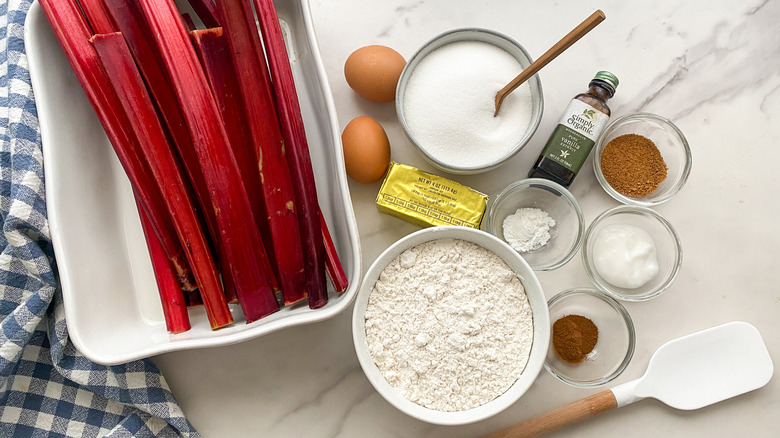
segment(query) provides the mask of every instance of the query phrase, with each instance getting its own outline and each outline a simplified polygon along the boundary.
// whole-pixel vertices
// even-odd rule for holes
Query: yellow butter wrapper
[[[376,204],[379,211],[399,218],[422,227],[448,225],[456,225],[474,228],[479,228],[484,215],[489,197],[468,187],[442,177],[425,172],[410,166],[391,162],[387,174],[376,199]]]

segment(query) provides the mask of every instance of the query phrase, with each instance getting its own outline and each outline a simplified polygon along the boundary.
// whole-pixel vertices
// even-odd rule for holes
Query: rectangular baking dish
[[[332,317],[347,308],[355,296],[360,281],[361,257],[358,233],[347,184],[336,112],[317,45],[307,0],[279,1],[276,5],[286,38],[310,148],[320,204],[350,283],[348,290],[341,294],[330,293],[329,304],[313,311],[303,302],[247,325],[239,307],[232,307],[236,321],[232,326],[212,332],[202,307],[190,310],[192,330],[172,336],[166,330],[152,269],[129,183],[94,112],[70,67],[38,3],[33,4],[26,20],[25,38],[42,137],[48,217],[58,269],[70,339],[87,358],[102,364],[116,364],[171,351],[233,344],[289,327],[323,320]]]

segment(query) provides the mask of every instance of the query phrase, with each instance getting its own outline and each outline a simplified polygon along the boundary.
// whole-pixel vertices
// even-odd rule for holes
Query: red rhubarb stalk
[[[138,201],[137,206],[143,230],[147,244],[162,306],[163,313],[167,329],[170,333],[180,333],[188,331],[191,327],[187,310],[186,300],[174,270],[151,224],[146,213]]]
[[[110,33],[117,31],[117,29],[109,14],[103,1],[104,0],[78,0],[79,3],[94,34]]]
[[[153,176],[158,183],[164,200],[173,220],[180,240],[186,244],[195,278],[200,290],[212,328],[217,328],[233,321],[221,285],[205,236],[200,226],[182,175],[165,131],[130,51],[120,32],[102,35],[95,35],[91,40],[94,47],[125,112],[140,141],[141,148],[148,161]]]
[[[230,271],[223,268],[227,264],[226,255],[220,245],[216,215],[211,205],[211,198],[192,139],[169,78],[164,66],[162,55],[153,46],[148,37],[150,31],[143,17],[143,13],[137,0],[105,0],[108,11],[122,33],[160,111],[192,185],[199,209],[202,213],[217,257],[222,271],[225,291],[228,301],[236,302],[236,294]]]
[[[201,20],[206,28],[215,28],[220,26],[217,9],[214,0],[189,0],[190,4],[197,15]]]
[[[138,140],[119,102],[119,98],[110,83],[89,40],[92,34],[75,0],[40,0],[41,7],[51,24],[53,31],[86,95],[93,107],[135,191],[142,206],[146,212],[185,290],[191,290],[195,287],[190,268],[156,183],[152,178],[147,164],[138,154]]]
[[[197,30],[190,32],[193,43],[223,118],[232,150],[236,159],[246,191],[252,207],[254,217],[266,249],[273,249],[273,244],[268,223],[260,178],[250,136],[246,129],[247,123],[244,108],[240,97],[241,93],[226,38],[221,28]],[[269,271],[273,272],[272,281],[275,291],[279,288],[277,280],[278,272],[276,268],[274,251],[268,251]]]
[[[227,132],[203,71],[180,16],[172,0],[139,0],[155,46],[160,53],[193,141],[209,191],[219,230],[219,234],[229,263],[223,269],[230,269],[242,309],[247,321],[251,322],[278,310],[278,305],[270,283],[270,275],[263,260],[266,256],[261,237],[255,223],[246,193],[243,189],[239,169],[230,148]]]
[[[306,275],[299,228],[296,211],[295,191],[285,156],[285,148],[276,114],[269,74],[264,60],[261,41],[249,1],[235,0],[220,0],[217,5],[231,52],[234,66],[238,80],[254,149],[257,155],[256,161],[260,175],[278,272],[285,303],[289,304],[301,300],[306,294]]]
[[[316,308],[325,305],[328,300],[327,290],[325,282],[325,249],[322,237],[323,233],[313,171],[301,113],[291,68],[278,17],[272,0],[254,0],[273,82],[273,90],[278,110],[282,133],[285,141],[286,155],[293,178],[296,182],[295,191],[296,204],[298,208],[302,240],[307,243],[303,246],[310,308]],[[339,266],[333,265],[333,271],[344,270]],[[330,262],[341,265],[337,257]]]
[[[187,13],[182,13],[182,18],[188,31],[192,31],[196,30],[197,27],[191,16]]]
[[[194,307],[198,306],[203,305],[203,301],[198,290],[189,291],[184,291],[184,296],[185,302],[188,308]]]
[[[348,286],[348,280],[338,257],[335,246],[332,240],[331,236],[324,218],[320,212],[322,238],[324,243],[326,258],[326,267],[328,275],[336,292],[344,292]]]
[[[148,86],[154,101],[158,106],[168,128],[199,199],[208,203],[209,197],[204,178],[201,173],[197,155],[194,150],[189,132],[186,126],[183,115],[164,68],[161,56],[152,45],[148,38],[149,30],[143,20],[142,12],[136,0],[104,0],[107,7],[118,28],[124,37],[131,52]],[[213,237],[215,230],[215,221],[207,217],[208,224]]]

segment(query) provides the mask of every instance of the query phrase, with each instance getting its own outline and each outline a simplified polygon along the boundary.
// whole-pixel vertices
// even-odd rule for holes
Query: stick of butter
[[[379,211],[423,227],[445,225],[456,225],[474,228],[479,228],[487,206],[488,196],[456,182],[420,170],[410,166],[391,162],[387,174],[376,199],[376,204]]]

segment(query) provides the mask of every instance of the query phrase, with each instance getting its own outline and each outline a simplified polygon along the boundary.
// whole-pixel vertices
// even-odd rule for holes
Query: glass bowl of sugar
[[[584,233],[584,220],[582,210],[573,195],[561,185],[546,179],[536,178],[529,178],[513,182],[497,195],[490,205],[486,221],[486,231],[505,241],[522,256],[535,271],[549,271],[561,267],[570,260],[581,246]]]
[[[496,168],[511,158],[526,145],[535,132],[541,120],[543,111],[543,97],[541,83],[538,76],[534,76],[510,94],[504,101],[498,114],[494,115],[496,93],[532,63],[531,57],[521,45],[504,35],[491,30],[476,28],[466,28],[445,32],[426,43],[412,56],[401,74],[396,91],[396,114],[410,141],[433,166],[446,172],[457,174],[476,174]]]

